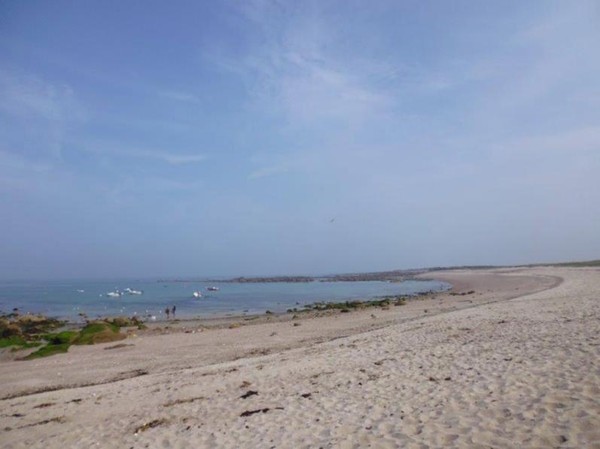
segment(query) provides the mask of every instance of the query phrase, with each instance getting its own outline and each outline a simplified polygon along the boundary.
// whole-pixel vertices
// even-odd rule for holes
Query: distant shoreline
[[[188,278],[177,278],[173,279],[165,278],[159,279],[155,282],[184,283],[196,282],[213,283],[294,283],[317,282],[345,282],[378,281],[400,282],[405,280],[416,279],[424,274],[442,271],[463,270],[483,270],[513,268],[554,267],[600,267],[600,259],[595,260],[548,263],[539,263],[512,265],[474,265],[446,266],[370,272],[347,273],[317,276],[295,275],[261,276],[240,276],[229,278],[218,279]]]

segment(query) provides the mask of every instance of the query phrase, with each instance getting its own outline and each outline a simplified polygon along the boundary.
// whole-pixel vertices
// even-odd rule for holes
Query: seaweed
[[[23,337],[14,335],[16,336],[12,336],[4,338],[0,338],[0,348],[10,347],[14,350],[30,348],[36,347],[41,345],[42,343],[38,341],[26,341]]]
[[[60,344],[48,344],[42,347],[41,348],[25,357],[24,360],[30,360],[38,358],[45,357],[61,353],[65,353],[68,352],[68,348],[70,347],[70,343],[62,343]]]
[[[361,301],[357,300],[341,302],[316,302],[312,304],[305,305],[303,311],[307,311],[314,310],[319,311],[334,310],[338,310],[342,313],[346,313],[357,310],[374,307],[379,307],[386,310],[392,305],[397,306],[406,305],[406,298],[401,296],[397,297],[386,297],[365,301]]]
[[[24,359],[27,360],[68,352],[69,347],[74,344],[79,345],[87,345],[99,343],[103,343],[121,340],[126,338],[126,335],[120,333],[120,329],[118,325],[102,321],[89,323],[79,331],[64,331],[57,333],[46,334],[42,335],[42,339],[46,341],[46,345],[25,357]]]

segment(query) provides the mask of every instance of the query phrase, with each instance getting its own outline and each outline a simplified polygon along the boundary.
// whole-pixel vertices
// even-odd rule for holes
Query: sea
[[[165,319],[165,309],[176,306],[176,318],[206,318],[233,315],[260,314],[269,311],[276,313],[296,308],[300,310],[305,306],[317,302],[339,302],[359,300],[371,300],[379,297],[395,295],[411,295],[447,290],[452,286],[444,282],[425,280],[408,280],[401,282],[374,281],[332,282],[317,281],[309,282],[276,282],[254,283],[141,280],[120,280],[27,281],[0,281],[0,313],[7,314],[17,309],[21,313],[37,313],[74,322],[82,321],[82,314],[90,318],[98,318],[114,316],[135,316],[152,321]],[[126,293],[118,297],[106,296],[110,292],[119,291],[123,292],[127,289],[141,291],[139,295]],[[194,292],[201,292],[201,298],[194,297]],[[207,287],[216,287],[219,291],[209,291]]]

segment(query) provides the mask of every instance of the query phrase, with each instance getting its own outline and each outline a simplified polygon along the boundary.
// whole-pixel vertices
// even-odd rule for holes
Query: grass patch
[[[126,335],[120,333],[120,328],[134,326],[141,328],[145,327],[141,320],[136,317],[129,318],[123,317],[117,317],[99,321],[88,322],[81,330],[70,330],[52,333],[53,330],[65,324],[58,320],[39,315],[23,315],[13,314],[9,316],[0,316],[0,348],[11,347],[15,350],[40,346],[45,343],[45,345],[26,357],[27,360],[68,352],[69,345],[86,345],[112,342],[126,339]]]
[[[79,345],[86,345],[116,341],[126,338],[125,334],[120,334],[119,327],[115,324],[104,322],[93,322],[88,324],[82,329],[72,343]]]
[[[38,341],[27,341],[23,338],[19,336],[13,336],[9,337],[0,339],[0,348],[13,347],[13,350],[29,348],[40,346],[42,343]]]
[[[75,339],[78,335],[78,331],[65,331],[55,334],[45,334],[43,337],[44,341],[45,339],[49,345],[71,344]]]
[[[29,360],[68,352],[69,347],[73,344],[80,345],[86,345],[116,341],[125,339],[126,335],[120,333],[119,328],[116,324],[104,322],[91,322],[79,331],[65,331],[53,334],[44,334],[43,339],[48,343],[41,348],[26,357],[25,360]]]
[[[59,344],[48,344],[45,346],[30,354],[23,359],[30,360],[38,358],[45,357],[61,353],[65,353],[68,352],[68,348],[70,347],[70,343],[63,343]]]

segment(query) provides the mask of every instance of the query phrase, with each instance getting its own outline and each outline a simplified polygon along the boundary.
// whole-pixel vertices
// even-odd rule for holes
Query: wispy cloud
[[[108,141],[99,141],[93,142],[87,141],[80,144],[80,149],[87,152],[105,156],[109,156],[117,158],[121,157],[142,159],[160,161],[174,166],[200,163],[206,160],[207,156],[201,153],[183,153],[171,151],[167,151],[163,149],[143,148],[137,147],[133,145],[129,146],[121,143]]]
[[[0,136],[7,151],[13,151],[32,158],[53,159],[60,158],[67,131],[80,124],[85,120],[86,116],[83,108],[77,99],[74,91],[68,84],[60,83],[53,83],[33,74],[16,69],[0,68],[0,119]]]
[[[198,163],[203,161],[208,158],[204,155],[199,155],[201,154],[193,155],[176,154],[168,153],[155,153],[151,156],[163,160],[172,165],[181,165]]]
[[[61,121],[80,117],[81,111],[77,104],[73,90],[70,86],[63,84],[53,84],[31,74],[12,70],[0,69],[0,96],[2,100],[0,104],[0,110],[15,117],[41,119],[49,121]]]
[[[355,124],[371,116],[385,112],[390,107],[389,94],[373,80],[382,74],[372,74],[377,64],[371,65],[369,60],[365,60],[359,65],[347,61],[335,53],[335,31],[328,28],[318,15],[290,5],[257,2],[243,3],[240,11],[262,35],[261,43],[255,43],[251,52],[240,58],[221,53],[217,54],[211,49],[207,49],[208,56],[219,66],[246,81],[248,90],[259,109],[282,113],[288,124],[298,127],[309,126],[324,121],[351,122]],[[390,68],[386,66],[383,71],[389,76]]]
[[[180,102],[193,103],[198,103],[199,101],[198,96],[188,92],[179,91],[171,90],[163,90],[158,92],[158,95],[163,98],[171,100]]]
[[[249,174],[248,179],[254,180],[271,176],[285,173],[289,171],[289,168],[285,166],[268,166],[257,169]]]

